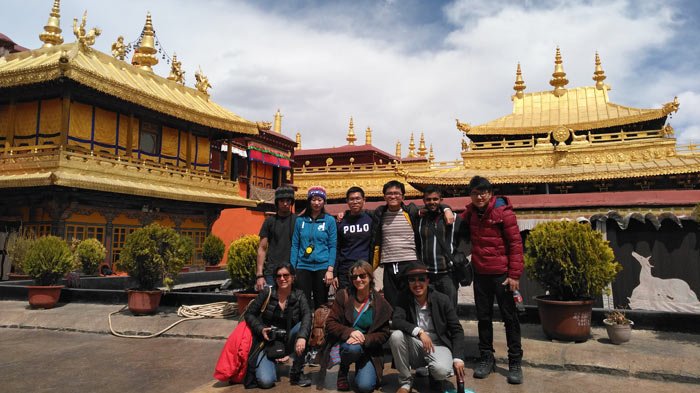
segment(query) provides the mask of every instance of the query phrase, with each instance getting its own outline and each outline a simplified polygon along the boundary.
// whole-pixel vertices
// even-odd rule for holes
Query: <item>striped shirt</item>
[[[387,210],[382,217],[382,236],[381,263],[390,263],[417,260],[417,255],[413,228],[401,209],[395,212]]]

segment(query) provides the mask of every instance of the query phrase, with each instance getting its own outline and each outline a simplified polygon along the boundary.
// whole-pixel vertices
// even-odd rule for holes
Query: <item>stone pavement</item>
[[[610,344],[603,329],[594,327],[591,339],[584,343],[569,343],[550,341],[545,338],[539,325],[523,325],[523,340],[526,385],[532,387],[536,382],[528,379],[528,369],[533,374],[551,372],[562,374],[568,378],[603,377],[609,376],[635,378],[642,380],[665,381],[685,387],[700,383],[700,336],[690,334],[634,330],[631,342],[619,346]],[[50,310],[31,310],[25,301],[0,301],[0,341],[4,341],[2,332],[29,329],[109,335],[108,313],[120,310],[121,306],[83,303],[67,303]],[[235,325],[235,320],[213,319],[204,319],[183,322],[167,332],[162,336],[180,339],[204,340],[208,343],[219,343],[220,347]],[[175,309],[162,307],[158,314],[151,316],[133,316],[125,310],[113,316],[112,322],[116,331],[131,334],[149,334],[161,330],[179,319]],[[503,326],[497,322],[494,330],[496,351],[499,369],[498,383],[502,383],[507,366],[505,354],[505,339]],[[466,367],[472,367],[477,354],[476,347],[476,321],[462,320],[467,339]],[[235,388],[221,384],[210,378],[212,382],[201,385],[196,391],[228,392]],[[332,390],[335,373],[330,373],[325,385]],[[479,386],[480,381],[472,381],[468,370],[467,386]],[[395,371],[389,369],[387,364],[388,381],[395,379]]]

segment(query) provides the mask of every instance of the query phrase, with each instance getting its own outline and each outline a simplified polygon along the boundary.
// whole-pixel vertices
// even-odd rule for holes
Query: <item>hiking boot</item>
[[[350,391],[350,388],[348,380],[348,373],[346,372],[342,373],[340,372],[338,373],[337,382],[337,390],[340,391]]]
[[[509,360],[509,369],[507,377],[508,384],[522,384],[523,380],[523,375],[521,365],[521,360]]]
[[[485,352],[482,352],[479,362],[473,373],[473,377],[478,379],[482,379],[487,377],[491,372],[495,371],[495,359],[493,353],[489,351]]]
[[[415,371],[415,375],[419,377],[425,377],[429,376],[429,371],[427,367],[418,367]]]
[[[290,374],[290,384],[292,385],[296,385],[302,387],[307,387],[311,385],[311,380],[307,375],[302,372],[298,372],[300,373],[294,373]]]
[[[429,387],[432,393],[443,393],[444,391],[444,385],[442,380],[437,380],[433,378],[433,377],[429,375]]]

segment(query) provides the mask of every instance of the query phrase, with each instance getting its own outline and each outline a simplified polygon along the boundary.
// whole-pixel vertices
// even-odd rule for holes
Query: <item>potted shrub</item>
[[[221,268],[219,265],[222,259],[224,254],[225,246],[224,242],[218,237],[216,235],[210,234],[205,239],[202,245],[202,256],[206,264],[205,270],[220,270]]]
[[[630,340],[631,336],[631,330],[634,323],[626,317],[624,310],[616,309],[605,314],[606,317],[603,321],[609,338],[612,343],[618,345]]]
[[[254,288],[257,259],[257,251],[260,240],[258,235],[253,234],[251,235],[246,235],[232,242],[229,248],[227,262],[227,269],[232,281],[233,288],[240,289],[236,294],[239,316],[244,312],[248,304],[256,295]]]
[[[33,232],[20,229],[9,234],[7,245],[7,251],[11,266],[11,273],[9,273],[9,280],[20,280],[31,279],[31,277],[22,270],[22,261],[30,248],[31,244],[35,238]]]
[[[79,242],[75,249],[75,258],[78,266],[84,275],[97,275],[100,264],[103,263],[106,257],[106,249],[100,241],[94,238],[90,238]]]
[[[191,255],[192,251],[192,243],[186,238],[179,235],[174,229],[162,227],[160,224],[154,223],[135,231],[127,236],[117,264],[119,269],[127,272],[137,283],[138,287],[127,290],[129,308],[135,315],[156,313],[163,292],[156,288],[162,283],[170,289],[174,283],[174,279]]]
[[[530,232],[525,244],[525,268],[529,277],[538,282],[547,291],[547,295],[536,297],[540,318],[545,335],[549,338],[570,341],[586,341],[590,335],[590,324],[593,300],[604,293],[622,267],[615,259],[613,252],[607,241],[602,238],[602,234],[594,230],[587,224],[581,224],[571,221],[552,221],[539,224]]]
[[[35,281],[36,286],[28,286],[28,294],[30,306],[37,308],[53,308],[58,301],[63,285],[55,285],[62,278],[74,267],[74,259],[69,247],[65,241],[55,236],[45,236],[32,241],[29,249],[21,262],[22,269]]]

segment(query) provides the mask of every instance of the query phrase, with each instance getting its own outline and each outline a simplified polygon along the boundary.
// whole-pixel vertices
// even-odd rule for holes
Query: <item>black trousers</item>
[[[449,272],[450,273],[429,273],[429,277],[430,283],[435,290],[448,296],[452,302],[456,310],[457,305],[458,291],[459,285],[453,273]]]
[[[521,343],[521,331],[517,311],[512,293],[507,286],[501,285],[507,279],[507,274],[493,275],[483,275],[476,273],[474,279],[474,293],[478,324],[479,342],[478,346],[480,353],[489,352],[494,352],[493,343],[493,327],[492,323],[494,296],[498,306],[505,326],[509,360],[521,361],[523,354]]]
[[[328,288],[324,281],[326,269],[314,271],[299,269],[296,273],[295,285],[304,292],[310,307],[314,310],[327,303],[328,299]]]
[[[405,269],[411,261],[406,261],[402,262],[396,262],[381,264],[384,270],[383,275],[383,293],[385,298],[390,305],[394,307],[401,293],[407,286],[403,274]]]

